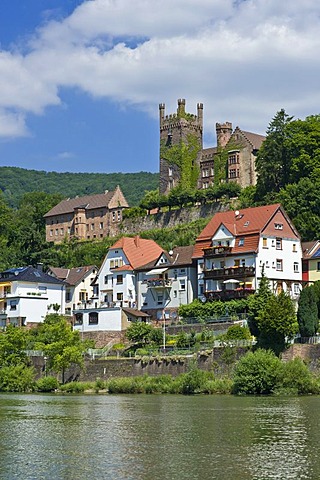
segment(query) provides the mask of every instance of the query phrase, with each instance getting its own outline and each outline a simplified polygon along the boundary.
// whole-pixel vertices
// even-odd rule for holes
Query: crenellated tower
[[[165,104],[159,104],[160,136],[160,149],[163,147],[168,147],[180,144],[182,142],[187,143],[190,134],[196,137],[202,150],[203,144],[203,103],[197,103],[197,115],[186,113],[185,108],[185,99],[179,99],[176,113],[168,115],[165,114]],[[169,165],[167,161],[161,158],[161,152],[160,155],[160,194],[167,194],[171,189],[179,184],[180,178],[180,173],[178,165]]]

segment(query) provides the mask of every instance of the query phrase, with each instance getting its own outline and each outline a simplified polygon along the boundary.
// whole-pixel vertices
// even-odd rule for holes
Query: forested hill
[[[11,207],[17,207],[20,199],[25,193],[38,191],[48,193],[59,193],[66,197],[72,197],[97,193],[101,193],[107,190],[111,191],[119,184],[130,206],[137,205],[144,195],[145,191],[152,190],[158,188],[158,173],[141,172],[133,173],[112,173],[108,174],[100,173],[72,173],[68,172],[62,173],[31,170],[14,167],[0,167],[0,188],[3,192],[7,201]]]

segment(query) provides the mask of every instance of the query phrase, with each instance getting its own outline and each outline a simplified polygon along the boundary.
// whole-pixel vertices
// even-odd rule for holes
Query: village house
[[[150,317],[147,312],[140,311],[137,307],[137,288],[136,269],[158,258],[163,251],[155,241],[137,237],[122,237],[109,249],[97,275],[94,285],[94,294],[91,300],[91,304],[75,309],[75,329],[80,331],[88,337],[93,338],[97,341],[105,344],[112,339],[120,341],[123,334],[132,321],[148,321]]]
[[[169,147],[183,142],[188,144],[188,136],[190,135],[197,139],[200,146],[200,150],[197,160],[199,170],[198,189],[208,189],[214,182],[215,163],[223,156],[226,162],[226,182],[236,182],[242,187],[256,184],[255,160],[265,136],[243,130],[237,127],[233,130],[232,123],[228,122],[222,123],[216,123],[216,130],[217,146],[203,149],[203,103],[198,103],[196,116],[185,112],[185,99],[178,99],[177,113],[165,115],[165,104],[159,104],[160,130],[160,145]],[[180,168],[174,164],[170,164],[160,156],[160,194],[168,194],[171,189],[179,185],[180,181]]]
[[[114,236],[119,233],[119,225],[122,221],[122,215],[123,209],[128,208],[129,206],[119,186],[113,191],[107,191],[101,194],[89,195],[63,200],[44,215],[46,226],[46,241],[50,242],[59,243],[66,239],[90,240],[101,239],[107,236]]]
[[[302,252],[300,238],[297,231],[280,204],[264,206],[244,209],[237,211],[220,212],[215,215],[197,238],[194,250],[193,257],[198,262],[198,296],[202,301],[213,300],[223,300],[243,298],[256,291],[259,285],[259,281],[263,270],[265,275],[269,280],[271,289],[275,294],[286,290],[294,300],[298,299],[302,285],[302,271],[301,264]]]
[[[88,266],[84,266],[72,268],[66,268],[50,267],[47,273],[63,281],[66,285],[65,294],[65,315],[71,315],[76,308],[80,308],[85,306],[92,301],[91,299],[94,293],[94,288],[92,284],[95,279],[98,268],[93,265]]]
[[[302,265],[302,277],[305,284],[312,284],[315,282],[320,280],[320,240],[308,242],[302,242],[302,250],[303,254]]]
[[[137,269],[137,300],[139,309],[150,314],[151,318],[155,320],[170,320],[174,322],[178,319],[178,310],[180,305],[185,305],[191,303],[196,297],[197,285],[196,266],[192,259],[193,246],[186,246],[184,247],[176,247],[169,252],[163,251],[157,259]]]
[[[43,322],[47,314],[57,312],[63,314],[65,313],[65,284],[60,280],[43,272],[41,266],[36,268],[29,266],[27,267],[12,268],[0,273],[0,326],[4,327],[9,324],[31,327]]]

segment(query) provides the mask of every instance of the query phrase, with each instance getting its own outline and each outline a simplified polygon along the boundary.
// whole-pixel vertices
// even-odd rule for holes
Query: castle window
[[[118,221],[122,220],[121,219],[121,210],[118,210],[117,215]]]
[[[168,176],[172,176],[173,174],[173,172],[172,167],[169,167],[168,170]]]
[[[114,210],[112,213],[112,221],[115,221],[116,219],[116,213]]]
[[[53,236],[53,230],[51,228],[50,232],[50,236]]]
[[[103,222],[100,222],[99,227],[101,229],[103,229]]]
[[[209,175],[209,170],[210,169],[206,168],[202,170],[202,177],[208,177]]]
[[[239,169],[235,169],[233,168],[229,170],[229,178],[238,178],[239,176]]]

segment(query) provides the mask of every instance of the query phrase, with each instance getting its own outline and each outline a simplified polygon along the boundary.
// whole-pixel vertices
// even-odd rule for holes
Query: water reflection
[[[69,479],[153,480],[214,479],[218,480],[319,479],[320,475],[317,446],[319,441],[318,424],[320,397],[282,398],[236,398],[229,396],[209,396],[191,397],[155,395],[118,396],[96,395],[88,396],[0,395],[0,478],[8,480],[15,479]]]

